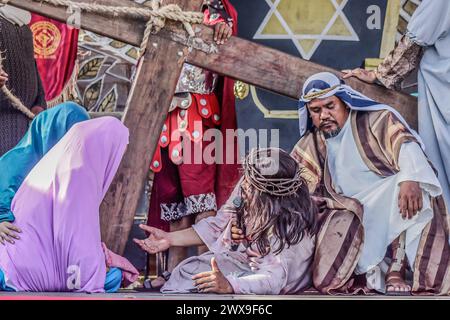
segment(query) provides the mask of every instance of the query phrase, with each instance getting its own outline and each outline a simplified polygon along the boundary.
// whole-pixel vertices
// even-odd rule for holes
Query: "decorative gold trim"
[[[327,89],[325,89],[321,91],[312,93],[305,96],[304,95],[304,99],[309,100],[311,100],[322,96],[334,90],[340,86],[338,85],[336,85]]]
[[[250,86],[250,91],[253,101],[258,109],[263,113],[264,117],[264,118],[271,119],[298,119],[298,112],[295,110],[270,110],[263,105],[257,94],[255,86]]]

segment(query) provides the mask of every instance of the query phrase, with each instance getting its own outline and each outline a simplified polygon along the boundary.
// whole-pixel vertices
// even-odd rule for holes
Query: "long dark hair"
[[[253,155],[249,155],[244,163],[244,178],[241,185],[241,195],[243,202],[237,216],[239,225],[243,228],[250,245],[256,245],[258,252],[263,256],[268,255],[272,250],[275,255],[281,253],[284,249],[301,242],[305,234],[311,236],[315,235],[317,231],[317,209],[310,196],[306,181],[301,176],[301,171],[296,161],[286,152],[277,148],[254,150]],[[279,190],[274,182],[265,183],[265,181],[281,181],[281,185],[286,186],[286,183],[292,182],[292,187],[283,188],[285,196]],[[255,182],[248,174],[256,174],[260,180]],[[249,157],[255,158],[255,154],[257,159],[254,163],[249,163]],[[276,168],[269,174],[264,174],[268,168]]]

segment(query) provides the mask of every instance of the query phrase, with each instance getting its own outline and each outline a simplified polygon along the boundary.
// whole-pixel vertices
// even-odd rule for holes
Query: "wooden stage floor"
[[[191,300],[227,300],[234,301],[257,300],[263,301],[264,300],[446,300],[450,301],[450,297],[422,296],[410,296],[404,297],[376,295],[360,296],[329,296],[317,294],[287,295],[230,295],[202,294],[163,294],[156,292],[147,292],[127,290],[122,290],[117,293],[112,294],[56,293],[14,293],[0,292],[0,300],[91,300],[182,300],[186,301]]]

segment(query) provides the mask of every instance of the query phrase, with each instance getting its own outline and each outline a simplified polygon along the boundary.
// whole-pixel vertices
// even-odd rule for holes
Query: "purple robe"
[[[6,284],[20,291],[48,292],[53,291],[94,292],[104,292],[106,273],[105,255],[102,248],[100,229],[99,208],[117,170],[128,143],[128,130],[118,119],[107,117],[77,123],[40,161],[28,175],[14,197],[11,208],[16,218],[14,224],[22,230],[21,239],[0,247],[0,267],[5,274]]]

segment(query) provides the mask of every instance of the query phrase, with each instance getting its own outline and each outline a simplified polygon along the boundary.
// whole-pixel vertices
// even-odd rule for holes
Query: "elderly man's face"
[[[308,103],[308,107],[314,126],[324,133],[326,138],[330,138],[338,135],[348,118],[349,114],[349,109],[340,99],[335,96],[331,96],[331,97],[323,99],[316,99]]]

